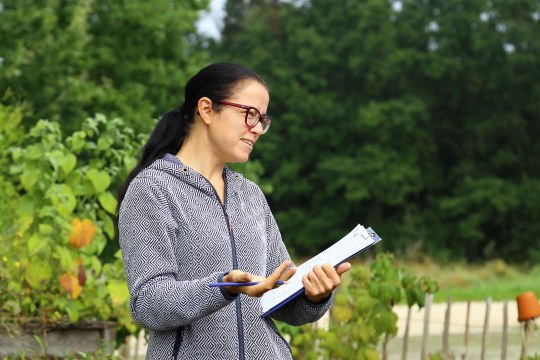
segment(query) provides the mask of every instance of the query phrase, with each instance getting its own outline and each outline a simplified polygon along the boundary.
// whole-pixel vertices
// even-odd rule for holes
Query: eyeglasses
[[[260,122],[262,126],[263,134],[267,132],[271,124],[271,119],[265,114],[261,114],[257,108],[251,106],[233,103],[226,101],[213,101],[217,103],[224,105],[232,106],[246,110],[245,115],[245,123],[250,129],[256,126]]]

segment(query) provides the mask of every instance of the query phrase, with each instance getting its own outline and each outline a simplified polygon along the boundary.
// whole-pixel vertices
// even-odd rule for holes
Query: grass
[[[540,267],[536,267],[531,270],[521,270],[514,266],[508,265],[502,260],[494,260],[481,265],[470,265],[461,263],[445,265],[440,265],[428,260],[421,263],[400,263],[399,266],[408,270],[417,276],[428,275],[439,281],[440,291],[434,295],[434,302],[445,302],[448,295],[452,296],[453,301],[482,301],[491,296],[493,301],[513,300],[521,293],[532,291],[540,297]]]

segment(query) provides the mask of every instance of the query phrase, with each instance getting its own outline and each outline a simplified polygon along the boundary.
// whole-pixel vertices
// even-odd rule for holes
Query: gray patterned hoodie
[[[261,317],[260,299],[244,295],[232,296],[219,288],[209,288],[208,283],[219,281],[227,271],[238,269],[265,277],[289,257],[276,223],[262,192],[257,185],[227,168],[223,171],[226,185],[224,204],[220,201],[214,188],[203,176],[183,164],[171,154],[167,154],[140,173],[131,183],[120,208],[119,221],[120,244],[127,276],[132,314],[139,323],[150,331],[147,359],[292,359],[289,344],[280,335],[271,319]],[[331,307],[332,297],[322,304],[312,304],[303,294],[272,314],[273,318],[296,326],[317,320]]]

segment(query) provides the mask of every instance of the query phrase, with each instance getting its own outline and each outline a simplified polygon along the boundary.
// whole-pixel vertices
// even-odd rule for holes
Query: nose
[[[259,121],[255,126],[250,128],[250,132],[254,133],[255,134],[258,136],[262,135],[264,133],[261,121]]]

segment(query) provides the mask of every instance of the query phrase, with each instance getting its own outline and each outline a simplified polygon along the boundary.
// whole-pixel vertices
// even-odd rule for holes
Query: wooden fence
[[[411,360],[428,360],[431,355],[429,345],[434,346],[434,338],[442,335],[442,342],[435,347],[443,359],[462,360],[490,359],[500,358],[493,355],[494,348],[499,347],[501,360],[516,359],[517,354],[509,354],[509,329],[513,332],[515,344],[516,327],[520,326],[522,343],[520,359],[526,357],[532,334],[532,322],[517,323],[517,310],[514,302],[493,303],[491,297],[481,303],[469,301],[465,303],[453,303],[451,297],[447,298],[446,304],[433,304],[433,295],[428,295],[422,312],[403,306],[395,307],[394,311],[398,313],[398,324],[399,330],[398,337],[390,341],[395,345],[390,353],[386,351],[380,351],[383,355],[382,360],[390,359]],[[141,359],[145,352],[145,340],[142,333],[137,337],[130,338],[124,349],[124,359]],[[478,355],[470,352],[470,340],[472,334],[477,338],[480,332],[481,337],[480,344],[482,352]],[[328,329],[331,321],[328,313],[316,323],[312,324],[313,328],[319,328]],[[454,354],[449,338],[458,335],[462,338],[459,354]],[[409,341],[411,337],[420,338],[420,352],[411,354]],[[501,336],[496,344],[488,342],[488,335],[496,334]],[[444,309],[444,318],[440,314]],[[419,345],[415,344],[415,352]],[[478,350],[477,342],[474,349]],[[540,351],[538,346],[535,351]],[[491,350],[489,355],[487,349]]]
[[[476,328],[481,315],[483,315],[481,331],[481,347],[480,360],[493,359],[493,350],[496,345],[488,343],[488,336],[494,327],[490,323],[490,319],[497,318],[497,323],[495,327],[499,327],[502,319],[502,329],[498,328],[496,332],[500,334],[500,360],[508,360],[509,308],[509,302],[505,300],[502,304],[502,312],[500,306],[496,307],[501,313],[493,314],[492,299],[487,297],[484,306],[484,310],[483,314],[479,314],[477,310],[474,315],[475,320],[474,324]],[[442,341],[440,354],[443,359],[462,360],[472,359],[469,355],[469,343],[471,332],[471,301],[466,302],[466,307],[463,330],[458,333],[463,336],[463,351],[459,354],[454,354],[451,350],[449,341],[453,305],[451,296],[448,296],[445,308],[444,317],[444,321],[442,329]],[[430,355],[428,347],[434,333],[430,331],[430,326],[434,323],[432,317],[433,295],[427,295],[424,309],[423,310],[423,321],[420,360],[428,360]],[[519,323],[522,341],[520,358],[526,358],[531,342],[534,320]],[[408,307],[403,337],[400,339],[402,343],[401,360],[408,360],[408,355],[412,309]],[[517,317],[513,311],[513,328],[515,328]],[[487,352],[489,348],[492,352],[489,358]],[[462,303],[460,305],[460,313],[463,313]],[[479,359],[476,355],[475,359]]]

